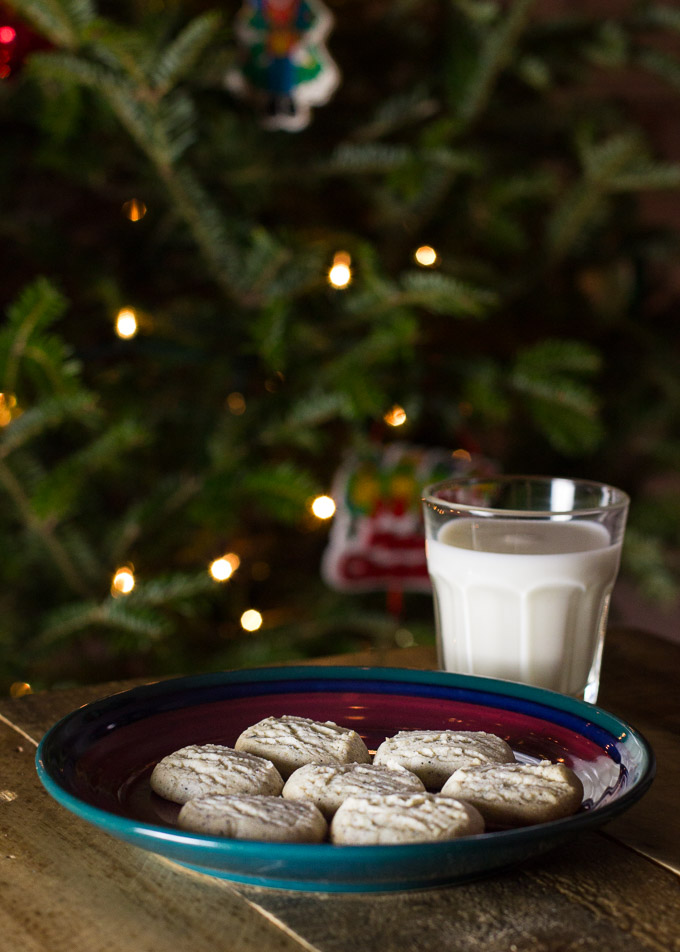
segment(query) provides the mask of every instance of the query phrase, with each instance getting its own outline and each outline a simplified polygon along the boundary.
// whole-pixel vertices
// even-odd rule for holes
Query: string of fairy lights
[[[350,252],[339,250],[334,255],[326,276],[327,283],[335,290],[342,291],[350,285],[354,277]],[[217,556],[209,563],[207,570],[215,583],[221,584],[229,581],[240,567],[241,561],[236,552],[228,552]],[[122,340],[132,340],[140,330],[139,311],[130,305],[121,306],[115,315],[114,324],[115,334]],[[137,583],[134,565],[130,563],[116,567],[111,578],[110,589],[112,597],[127,597],[133,592]],[[329,520],[335,515],[336,503],[330,495],[319,495],[309,501],[309,512],[321,522]],[[14,394],[0,392],[0,428],[8,426],[21,412]],[[264,624],[263,614],[256,607],[250,607],[242,612],[239,622],[243,632],[256,633]],[[133,198],[122,204],[122,214],[132,222],[142,221],[148,210],[146,204],[139,199]],[[429,268],[439,264],[439,255],[430,245],[422,245],[413,252],[414,261],[423,268]],[[384,413],[383,420],[388,426],[396,428],[406,424],[407,413],[402,406],[395,404]],[[246,399],[240,392],[234,391],[227,396],[226,405],[231,414],[240,415],[246,412]],[[19,697],[32,692],[31,684],[21,681],[12,683],[9,694],[13,697]]]

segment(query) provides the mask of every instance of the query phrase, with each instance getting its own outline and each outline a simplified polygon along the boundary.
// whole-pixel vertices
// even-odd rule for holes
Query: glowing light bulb
[[[384,420],[389,426],[396,427],[403,425],[407,419],[407,415],[402,406],[394,405],[384,416]]]
[[[420,247],[415,251],[414,256],[415,259],[418,264],[424,267],[431,267],[437,262],[438,258],[437,252],[431,246],[425,245]]]
[[[348,286],[352,280],[351,261],[351,256],[346,252],[341,251],[334,254],[333,264],[328,273],[328,281],[335,289],[342,289]]]
[[[17,404],[16,398],[13,394],[9,394],[0,392],[0,427],[8,426],[7,425],[12,422],[13,414]]]
[[[330,496],[323,495],[315,498],[311,504],[311,511],[318,519],[323,520],[330,519],[334,514],[336,510],[336,505],[334,501]]]
[[[230,412],[234,415],[242,415],[246,409],[246,401],[242,393],[238,392],[231,392],[227,398],[227,405]]]
[[[112,578],[111,589],[113,595],[127,595],[135,588],[135,578],[131,567],[122,567],[117,570]]]
[[[32,689],[30,684],[26,682],[13,682],[10,687],[10,697],[16,698],[24,696],[32,693]]]
[[[135,222],[140,220],[147,214],[147,207],[143,201],[133,198],[123,204],[122,209],[123,213],[130,221]]]
[[[224,557],[217,558],[210,564],[209,569],[211,575],[215,581],[225,581],[230,578],[234,570],[228,559]]]
[[[136,313],[133,308],[122,308],[118,313],[116,317],[115,329],[118,336],[123,339],[130,339],[134,337],[138,330],[138,325]]]
[[[240,622],[243,629],[250,632],[253,632],[259,629],[263,623],[263,619],[261,613],[255,609],[248,609],[241,615]]]

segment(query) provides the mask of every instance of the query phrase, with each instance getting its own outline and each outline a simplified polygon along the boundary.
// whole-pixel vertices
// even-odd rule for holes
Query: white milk
[[[596,700],[600,658],[610,596],[619,567],[621,544],[610,545],[608,530],[595,522],[525,521],[519,526],[515,520],[458,518],[442,526],[438,541],[427,540],[428,569],[433,583],[439,638],[440,666],[446,670],[518,681]],[[474,532],[475,544],[488,551],[472,550]]]

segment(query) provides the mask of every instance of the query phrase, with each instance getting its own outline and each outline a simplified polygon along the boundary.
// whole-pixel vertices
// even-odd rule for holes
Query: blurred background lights
[[[12,26],[4,25],[0,27],[0,43],[5,44],[9,44],[13,43],[16,38],[16,30]]]
[[[242,415],[246,409],[246,401],[242,393],[236,391],[231,393],[227,397],[227,405],[230,412],[234,415]]]
[[[261,613],[255,609],[252,608],[247,610],[241,615],[240,622],[242,628],[246,631],[253,632],[257,630],[261,627],[263,620]]]
[[[415,250],[414,257],[418,264],[424,267],[432,267],[437,261],[438,255],[432,246],[424,245]]]
[[[346,252],[341,251],[334,254],[333,264],[328,273],[328,281],[334,288],[341,289],[346,287],[350,284],[352,277],[351,266],[351,256]]]
[[[133,198],[123,204],[122,209],[123,213],[130,221],[135,222],[140,220],[147,214],[147,207],[143,201]]]
[[[135,587],[135,579],[131,567],[122,567],[117,570],[112,578],[111,590],[113,595],[121,594],[125,595],[130,593]]]
[[[222,556],[222,557],[216,559],[210,564],[209,569],[211,575],[215,581],[225,581],[230,578],[234,571],[234,567],[227,557]]]
[[[136,313],[133,308],[122,308],[118,313],[116,317],[115,329],[118,336],[123,339],[129,339],[134,337],[138,330],[138,325]]]
[[[16,397],[12,394],[0,392],[0,427],[7,426],[12,421],[13,413],[17,404]]]
[[[471,461],[472,457],[469,451],[460,447],[452,452],[452,458],[467,461]]]
[[[403,407],[395,404],[384,416],[384,420],[389,426],[396,427],[403,425],[407,419],[407,415]]]
[[[32,689],[30,684],[26,682],[13,682],[10,687],[10,697],[16,698],[24,696],[32,693]]]
[[[311,511],[318,519],[325,520],[331,518],[334,514],[336,510],[336,505],[333,499],[330,496],[322,495],[315,498],[311,505]]]

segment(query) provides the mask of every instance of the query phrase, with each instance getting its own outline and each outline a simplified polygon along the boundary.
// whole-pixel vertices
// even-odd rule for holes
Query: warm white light
[[[212,577],[216,581],[225,581],[230,578],[233,573],[233,569],[229,561],[226,558],[222,557],[214,560],[209,567],[209,571]]]
[[[125,567],[117,570],[113,577],[111,588],[113,594],[121,594],[125,595],[130,593],[133,589],[135,585],[134,575],[130,567]]]
[[[248,609],[241,615],[240,622],[243,629],[250,632],[256,631],[261,627],[263,620],[261,613],[254,609]]]
[[[333,264],[328,274],[328,281],[334,288],[339,289],[347,287],[352,280],[351,261],[351,256],[346,252],[341,251],[334,254]]]
[[[215,581],[225,581],[230,578],[240,565],[240,557],[235,553],[231,552],[219,557],[212,562],[209,567],[209,572]]]
[[[130,339],[136,335],[138,328],[138,324],[135,311],[131,308],[122,308],[117,314],[115,327],[117,335],[124,339]]]
[[[384,420],[389,426],[396,427],[403,425],[407,419],[407,415],[403,407],[395,404],[384,416]]]
[[[415,259],[418,264],[424,267],[430,267],[434,265],[438,258],[435,249],[425,244],[417,249],[414,254]]]
[[[336,510],[336,505],[334,501],[330,496],[324,495],[315,498],[310,506],[313,513],[318,519],[325,520],[331,518],[334,514]]]

